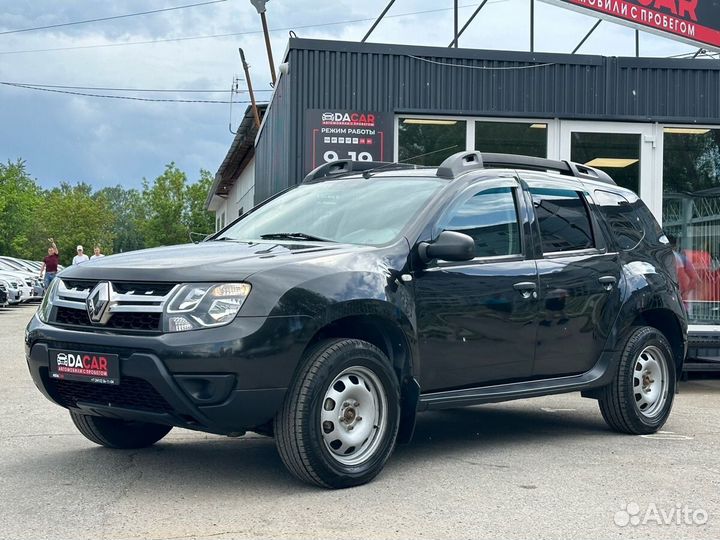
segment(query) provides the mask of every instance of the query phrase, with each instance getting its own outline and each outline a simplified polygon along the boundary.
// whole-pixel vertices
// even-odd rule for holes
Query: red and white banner
[[[720,51],[720,0],[543,0],[549,3],[565,7],[611,20],[620,24],[624,24],[690,43],[702,48]]]

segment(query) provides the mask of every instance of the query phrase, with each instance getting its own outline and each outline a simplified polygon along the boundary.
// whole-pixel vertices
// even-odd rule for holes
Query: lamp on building
[[[271,73],[273,88],[276,82],[276,77],[274,64],[266,16],[266,5],[269,0],[250,0],[252,4],[256,9],[261,18],[266,47]]]

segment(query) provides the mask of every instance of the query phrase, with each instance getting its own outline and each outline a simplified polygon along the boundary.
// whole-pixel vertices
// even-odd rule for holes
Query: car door
[[[433,261],[415,274],[416,307],[421,365],[421,386],[423,392],[474,386],[495,382],[523,379],[531,375],[536,328],[537,304],[536,299],[537,277],[535,261],[528,257],[529,221],[518,180],[514,176],[483,181],[467,189],[447,207],[433,227],[433,239],[444,230],[458,231],[469,235],[476,241],[475,259],[463,262]]]
[[[539,378],[578,374],[590,370],[596,363],[612,328],[619,304],[620,267],[618,254],[609,250],[591,207],[594,207],[592,199],[579,182],[553,182],[546,179],[527,181],[536,217],[534,231],[540,236],[536,243],[542,250],[537,264],[539,284],[539,319],[533,377]]]

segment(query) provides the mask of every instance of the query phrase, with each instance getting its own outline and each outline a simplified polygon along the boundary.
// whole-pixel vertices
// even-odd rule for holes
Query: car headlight
[[[52,308],[52,299],[54,296],[60,280],[56,279],[53,279],[47,290],[46,290],[41,303],[37,311],[37,315],[40,321],[44,323],[48,322]]]
[[[231,322],[236,316],[250,292],[251,288],[250,284],[244,283],[226,283],[224,284],[187,284],[180,287],[170,300],[167,306],[164,327],[165,332],[177,332],[225,325]]]

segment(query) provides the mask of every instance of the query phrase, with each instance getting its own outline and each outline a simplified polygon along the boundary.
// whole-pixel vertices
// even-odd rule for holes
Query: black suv
[[[67,409],[80,432],[94,443],[113,448],[138,448],[156,443],[175,426],[233,436],[249,430],[274,437],[283,462],[297,478],[329,488],[364,484],[379,473],[397,443],[411,439],[417,412],[576,391],[598,400],[603,417],[614,431],[636,434],[655,433],[668,418],[686,349],[686,316],[676,282],[675,257],[661,229],[643,202],[632,192],[618,187],[605,173],[579,164],[518,156],[464,152],[451,156],[438,169],[386,163],[334,162],[317,168],[299,185],[268,200],[204,242],[111,256],[66,269],[52,284],[26,334],[27,362],[36,385],[48,398]]]

